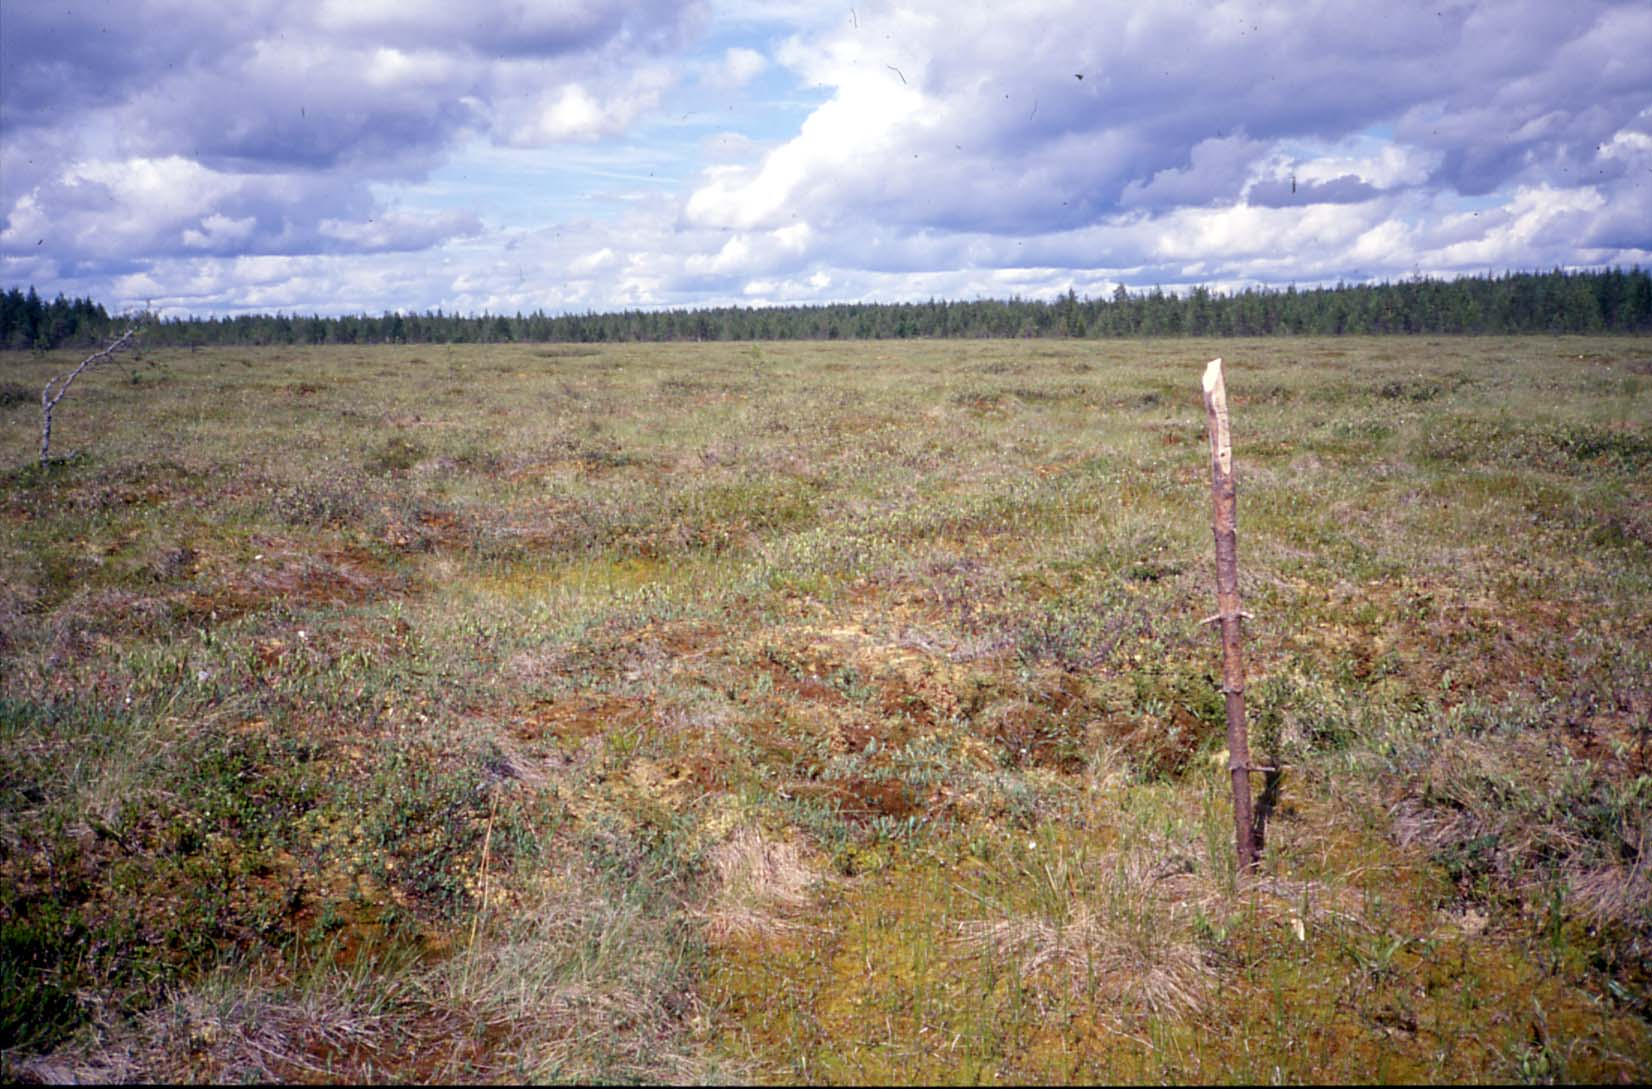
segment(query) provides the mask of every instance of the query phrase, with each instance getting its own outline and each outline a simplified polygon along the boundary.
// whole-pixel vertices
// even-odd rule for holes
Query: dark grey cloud
[[[1244,189],[1252,166],[1267,150],[1268,144],[1240,135],[1202,140],[1191,147],[1186,167],[1160,169],[1148,182],[1132,181],[1127,183],[1119,201],[1123,207],[1166,208],[1234,200]]]
[[[567,5],[474,0],[465,4],[320,0],[308,3],[179,3],[174,0],[84,0],[73,5],[8,4],[0,24],[0,138],[6,166],[0,174],[0,260],[49,257],[63,266],[184,255],[373,253],[429,247],[480,229],[476,210],[444,212],[417,224],[382,207],[369,183],[419,179],[463,140],[482,136],[516,144],[584,137],[625,123],[651,102],[667,79],[648,67],[704,24],[701,5],[670,0],[599,0]],[[577,110],[555,111],[572,93]]]
[[[0,79],[7,90],[0,111],[0,137],[28,128],[58,129],[82,123],[89,111],[110,110],[142,118],[121,136],[131,152],[221,156],[274,166],[326,167],[348,160],[395,162],[384,150],[393,144],[441,146],[465,125],[488,126],[496,99],[521,94],[520,68],[542,80],[597,77],[602,63],[677,48],[704,20],[700,5],[682,0],[607,0],[571,5],[530,5],[508,0],[476,0],[463,4],[243,0],[234,4],[176,3],[165,0],[84,0],[69,8],[47,3],[9,5],[0,26]]]
[[[168,72],[190,67],[197,51],[218,52],[234,39],[229,27],[236,5],[214,5],[193,13],[185,25],[161,25],[159,6],[118,0],[80,0],[76,4],[29,3],[7,4],[0,26],[0,137],[10,137],[20,128],[71,126],[89,110],[117,105],[135,91]],[[261,23],[270,5],[245,4],[246,16],[255,25]]]
[[[866,155],[847,159],[810,144],[855,137],[847,123],[804,132],[789,152],[789,198],[753,203],[740,188],[725,185],[727,200],[704,195],[691,210],[732,222],[756,222],[756,207],[822,221],[864,210],[914,229],[975,227],[1007,233],[1071,228],[1135,208],[1168,208],[1239,198],[1253,172],[1273,176],[1261,160],[1268,149],[1285,144],[1331,144],[1379,127],[1431,157],[1430,185],[1473,196],[1513,183],[1565,183],[1568,164],[1582,164],[1652,100],[1644,57],[1652,53],[1652,7],[1606,0],[1342,4],[1107,5],[1031,0],[1014,8],[922,3],[864,9],[859,28],[841,26],[787,58],[806,78],[837,88],[840,108],[865,112]],[[1385,182],[1356,174],[1347,182],[1321,178],[1296,194],[1339,203],[1367,197]],[[890,102],[915,91],[926,107],[899,113],[867,90],[880,80]],[[1284,197],[1265,180],[1253,196],[1272,206]]]
[[[1396,137],[1441,151],[1442,162],[1434,180],[1469,196],[1487,193],[1512,180],[1562,180],[1572,166],[1593,160],[1595,144],[1609,139],[1652,103],[1652,83],[1645,58],[1652,54],[1652,6],[1632,3],[1553,4],[1528,1],[1477,5],[1465,21],[1461,48],[1441,58],[1443,70],[1398,120]]]
[[[1610,205],[1594,223],[1588,232],[1576,241],[1586,246],[1610,251],[1625,250],[1652,251],[1652,171],[1648,171],[1646,179],[1618,189]]]
[[[1258,182],[1250,187],[1246,193],[1247,203],[1267,207],[1290,207],[1321,203],[1343,204],[1360,202],[1377,196],[1380,190],[1355,174],[1344,174],[1325,181],[1298,181],[1294,178],[1275,178]]]

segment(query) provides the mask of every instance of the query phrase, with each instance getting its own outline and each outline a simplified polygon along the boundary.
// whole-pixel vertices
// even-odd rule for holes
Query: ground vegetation
[[[39,464],[37,397],[0,403],[0,1078],[176,1080],[1149,1081],[1648,1081],[1652,1067],[1652,344],[1634,337],[1422,337],[151,348],[130,376],[106,369],[77,387],[56,425],[65,459]],[[1228,360],[1252,736],[1263,836],[1257,872],[1236,873],[1213,606],[1209,474],[1199,376],[1215,354]],[[0,382],[33,392],[85,352],[0,357]]]

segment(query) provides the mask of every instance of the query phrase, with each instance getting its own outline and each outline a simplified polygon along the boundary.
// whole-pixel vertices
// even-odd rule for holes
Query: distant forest
[[[1652,333],[1652,276],[1637,266],[1627,270],[1555,271],[1441,280],[1421,278],[1388,283],[1215,292],[1199,286],[1184,293],[1118,290],[1103,299],[1080,298],[1072,291],[1052,301],[1020,299],[647,310],[557,315],[543,313],[462,315],[434,312],[327,317],[283,313],[156,320],[144,336],[146,346],[179,346],[413,343],[563,342],[893,338],[1243,336],[1282,335]],[[0,296],[0,347],[26,350],[92,346],[119,332],[128,321],[89,299],[42,299],[31,285],[27,292],[15,287]]]

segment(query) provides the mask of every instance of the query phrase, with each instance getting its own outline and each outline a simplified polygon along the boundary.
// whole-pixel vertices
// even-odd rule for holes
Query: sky
[[[1108,295],[1112,290],[1354,282],[1652,262],[1652,2],[1592,0],[1120,3],[1109,0],[914,0],[847,4],[769,0],[0,0],[0,282],[166,314],[604,311],[630,308]]]

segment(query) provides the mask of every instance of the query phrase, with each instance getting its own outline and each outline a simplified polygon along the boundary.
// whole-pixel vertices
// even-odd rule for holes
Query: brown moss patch
[[[915,788],[901,781],[854,776],[842,780],[830,781],[792,781],[782,788],[787,796],[823,800],[833,805],[841,817],[855,825],[864,825],[881,817],[903,819],[923,812],[925,799]]]
[[[177,603],[187,617],[223,620],[280,605],[299,608],[343,604],[356,604],[407,591],[409,582],[368,550],[355,546],[324,545],[310,550],[286,540],[254,539],[256,550],[250,557],[204,556],[197,562],[198,580],[208,587],[189,591]]]
[[[469,545],[474,533],[468,519],[455,511],[438,509],[421,509],[406,521],[393,516],[388,520],[385,536],[386,542],[397,548],[420,551],[461,548]]]
[[[1071,772],[1083,769],[1087,738],[1098,708],[1082,677],[1064,672],[1046,671],[1038,677],[1026,697],[1014,697],[988,705],[977,717],[977,735],[995,744],[1015,766],[1033,765]]]
[[[608,694],[584,694],[557,701],[542,701],[508,717],[511,737],[523,742],[555,741],[565,744],[581,742],[594,736],[605,735],[616,730],[633,729],[650,725],[654,719],[652,702],[643,698]]]

